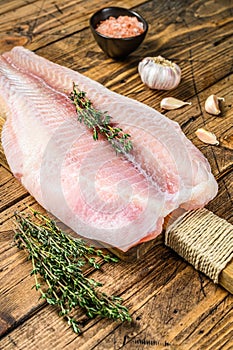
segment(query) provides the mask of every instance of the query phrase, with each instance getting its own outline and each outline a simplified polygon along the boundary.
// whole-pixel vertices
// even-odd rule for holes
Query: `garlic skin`
[[[173,89],[179,85],[181,78],[181,71],[180,67],[176,64],[166,59],[161,56],[155,57],[148,57],[144,58],[140,63],[139,61],[138,70],[139,74],[143,83],[152,89],[165,90],[169,90]]]
[[[195,133],[200,140],[205,143],[213,145],[219,145],[219,141],[217,140],[216,135],[211,132],[204,129],[205,128],[199,128],[201,129],[197,129]]]
[[[219,101],[225,101],[225,99],[220,97],[215,96],[217,95],[212,94],[206,99],[205,104],[205,109],[207,113],[214,115],[218,115],[222,112],[221,111],[219,107]]]
[[[163,109],[168,110],[172,110],[180,108],[186,105],[190,105],[193,103],[189,102],[185,102],[181,100],[172,97],[168,97],[163,99],[162,99],[160,103],[160,107]]]

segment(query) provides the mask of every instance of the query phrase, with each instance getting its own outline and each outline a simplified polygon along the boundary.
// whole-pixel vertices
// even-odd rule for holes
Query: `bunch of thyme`
[[[93,130],[93,136],[94,140],[98,140],[99,134],[102,134],[110,143],[117,153],[129,153],[132,149],[132,143],[129,139],[131,136],[128,134],[123,132],[121,128],[111,126],[110,121],[111,117],[106,112],[102,112],[94,108],[91,101],[86,97],[86,93],[84,91],[80,91],[75,83],[73,83],[73,90],[70,95],[70,98],[75,106],[78,116],[78,121],[83,123],[89,128]]]
[[[75,318],[70,316],[75,307],[80,306],[89,318],[93,318],[97,316],[109,318],[116,320],[126,321],[131,321],[128,309],[122,305],[122,299],[115,296],[107,296],[105,293],[99,292],[98,287],[102,286],[102,284],[90,278],[85,277],[83,271],[83,266],[87,264],[99,269],[102,262],[118,262],[117,258],[106,255],[100,250],[86,244],[82,239],[76,239],[70,236],[60,229],[53,220],[33,210],[32,210],[34,218],[20,213],[15,213],[17,228],[15,238],[18,248],[27,250],[29,254],[29,258],[32,262],[33,269],[30,274],[35,276],[35,284],[33,287],[41,293],[40,298],[45,299],[49,304],[57,306],[60,310],[59,315],[65,318],[76,333],[81,332],[78,322]],[[43,282],[38,278],[38,274],[43,278]],[[100,263],[96,260],[97,256]]]

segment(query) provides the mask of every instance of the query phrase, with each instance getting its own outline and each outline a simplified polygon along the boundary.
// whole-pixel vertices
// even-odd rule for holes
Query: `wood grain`
[[[209,210],[233,223],[232,203],[233,199],[233,145],[232,38],[232,0],[186,0],[158,1],[148,0],[107,1],[39,0],[1,0],[0,5],[0,54],[18,44],[22,45],[55,62],[76,70],[103,84],[112,90],[145,103],[159,111],[161,98],[171,95],[184,100],[191,101],[192,105],[179,110],[166,112],[166,116],[178,122],[187,136],[203,153],[208,159],[219,186],[218,194],[208,205]],[[29,275],[31,266],[25,255],[13,246],[12,221],[14,210],[26,211],[27,204],[41,209],[35,201],[12,176],[3,151],[0,146],[0,189],[1,208],[0,221],[1,228],[0,241],[0,349],[83,349],[136,349],[229,350],[233,348],[233,311],[232,296],[193,268],[172,251],[163,245],[162,235],[156,239],[152,248],[143,259],[137,262],[121,262],[116,265],[103,265],[103,272],[90,272],[91,276],[102,281],[106,292],[122,295],[133,316],[133,324],[122,324],[100,319],[89,320],[77,309],[77,316],[81,321],[84,332],[81,337],[76,336],[58,316],[56,310],[38,300],[38,294],[31,288],[34,282]],[[149,31],[143,44],[125,60],[115,61],[107,57],[100,49],[91,36],[88,22],[91,14],[98,9],[108,5],[118,5],[134,9],[142,14],[149,22]],[[182,81],[174,91],[153,91],[143,85],[137,72],[138,62],[145,56],[161,55],[178,63],[182,70]],[[212,93],[225,98],[221,115],[217,117],[207,114],[204,109],[204,101]],[[220,142],[219,147],[204,145],[195,137],[195,129],[204,127],[215,133]],[[0,116],[0,127],[4,122],[4,115]]]

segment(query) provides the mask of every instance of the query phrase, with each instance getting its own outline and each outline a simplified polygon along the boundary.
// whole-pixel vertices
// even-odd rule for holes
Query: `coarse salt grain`
[[[124,16],[120,16],[117,18],[110,16],[109,18],[103,21],[102,20],[98,26],[97,25],[96,31],[106,36],[114,38],[124,38],[133,37],[141,34],[144,32],[143,25],[136,17]]]

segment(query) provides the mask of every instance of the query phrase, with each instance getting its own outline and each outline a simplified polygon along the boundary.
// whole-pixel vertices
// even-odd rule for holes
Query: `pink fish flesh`
[[[132,246],[154,238],[162,231],[163,218],[179,206],[189,210],[205,206],[217,193],[217,184],[212,174],[208,161],[198,149],[186,138],[178,124],[146,105],[113,92],[98,83],[79,73],[51,62],[22,47],[16,47],[0,56],[0,105],[6,116],[2,134],[2,143],[6,157],[13,174],[41,205],[80,235],[126,251]],[[77,113],[69,97],[73,87],[73,82],[86,93],[96,109],[109,112],[113,123],[131,135],[133,149],[129,154],[117,155],[111,145],[104,138],[94,141],[91,130],[77,120]]]

